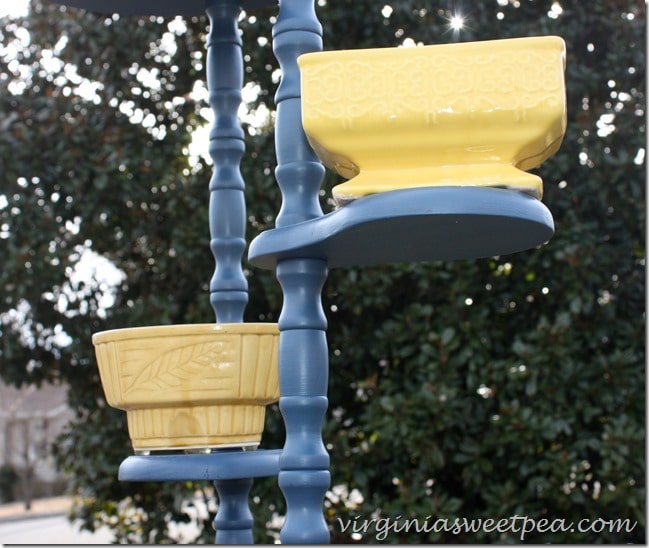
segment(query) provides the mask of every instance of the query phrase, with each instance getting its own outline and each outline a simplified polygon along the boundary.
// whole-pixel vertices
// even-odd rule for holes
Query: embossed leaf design
[[[232,356],[232,352],[221,342],[209,342],[201,344],[194,344],[174,349],[161,354],[148,364],[144,368],[134,379],[126,391],[127,395],[135,391],[140,392],[155,392],[175,389],[200,374],[204,380],[206,368],[210,368],[209,378],[226,380],[231,380],[237,368],[227,367],[213,367],[217,364],[224,364],[224,357],[229,360]]]

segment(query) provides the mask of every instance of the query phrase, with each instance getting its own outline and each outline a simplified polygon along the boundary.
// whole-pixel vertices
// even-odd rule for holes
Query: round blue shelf
[[[252,478],[278,475],[281,450],[257,450],[255,451],[221,451],[208,454],[173,454],[142,456],[131,456],[124,460],[120,466],[118,477],[120,481],[183,481],[188,480],[207,481]]]
[[[151,15],[170,17],[179,15],[183,16],[204,15],[206,10],[207,0],[47,0],[55,3],[102,13],[117,13],[127,15],[138,15],[142,16]],[[277,5],[277,0],[241,0],[240,4],[243,9],[249,10],[268,6]]]
[[[310,258],[326,260],[330,268],[421,261],[471,259],[509,254],[536,247],[548,241],[554,233],[554,222],[551,214],[544,204],[531,196],[513,190],[479,187],[424,187],[391,191],[360,198],[326,215],[303,222],[266,231],[253,240],[250,246],[248,257],[252,265],[271,270],[284,259]]]

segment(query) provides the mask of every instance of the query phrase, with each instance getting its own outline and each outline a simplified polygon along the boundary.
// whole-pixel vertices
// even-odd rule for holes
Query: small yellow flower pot
[[[491,186],[517,189],[539,198],[543,195],[540,177],[524,172],[539,165],[558,150],[566,128],[565,71],[565,44],[560,37],[538,37],[405,48],[387,48],[309,53],[298,57],[302,81],[302,118],[308,140],[324,164],[350,181],[334,187],[333,196],[339,204],[368,194],[418,186]]]
[[[102,383],[108,404],[126,411],[130,436],[135,451],[197,449],[201,448],[258,446],[264,426],[265,406],[279,399],[278,366],[277,360],[279,332],[276,324],[237,323],[158,326],[114,330],[96,333],[93,338]]]

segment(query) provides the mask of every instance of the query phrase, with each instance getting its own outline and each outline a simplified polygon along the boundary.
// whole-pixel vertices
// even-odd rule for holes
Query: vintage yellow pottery
[[[302,118],[308,140],[324,164],[350,180],[333,188],[333,196],[339,204],[368,194],[403,188],[425,186],[490,186],[516,189],[540,198],[542,194],[542,180],[526,171],[539,165],[558,150],[566,129],[565,70],[565,44],[560,37],[536,37],[407,48],[387,48],[309,53],[298,57],[302,81]]]
[[[263,429],[266,405],[279,399],[277,359],[279,332],[276,324],[238,323],[158,326],[113,330],[94,334],[92,338],[106,399],[111,406],[126,410],[130,437],[135,451],[188,449],[235,446],[258,446]]]

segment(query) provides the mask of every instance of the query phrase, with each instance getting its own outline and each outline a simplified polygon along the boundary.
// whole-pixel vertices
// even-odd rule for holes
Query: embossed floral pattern
[[[557,63],[558,51],[549,56],[547,51],[527,49],[482,53],[476,47],[471,54],[466,50],[459,50],[455,53],[435,53],[437,45],[412,49],[378,50],[362,60],[346,60],[334,58],[327,62],[305,62],[302,70],[309,71],[309,78],[304,80],[303,104],[310,117],[323,117],[347,129],[371,119],[403,119],[404,114],[414,115],[429,125],[437,124],[441,116],[451,113],[466,113],[476,116],[498,109],[511,111],[515,121],[524,121],[529,110],[541,106],[558,106],[563,88],[563,72],[561,63]]]
[[[225,342],[209,342],[201,344],[193,344],[163,352],[150,362],[143,366],[139,374],[131,378],[124,386],[124,393],[125,397],[134,396],[137,392],[174,391],[191,382],[193,378],[200,374],[202,382],[202,390],[207,390],[220,392],[236,390],[238,378],[238,372],[233,361],[237,356],[236,350],[230,347]],[[205,371],[211,372],[206,375]]]

